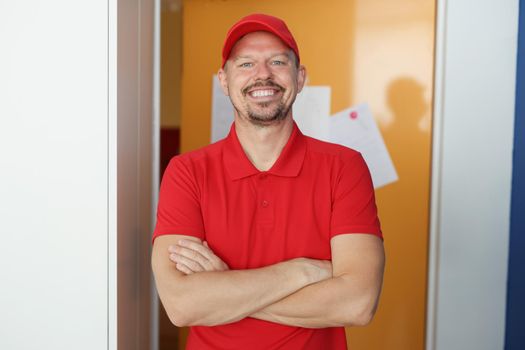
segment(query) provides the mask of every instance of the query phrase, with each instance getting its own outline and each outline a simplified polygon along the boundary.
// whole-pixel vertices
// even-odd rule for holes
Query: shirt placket
[[[257,194],[256,198],[257,202],[257,222],[260,224],[272,224],[274,220],[274,206],[273,199],[274,197],[270,185],[270,175],[264,172],[256,175],[256,190]]]

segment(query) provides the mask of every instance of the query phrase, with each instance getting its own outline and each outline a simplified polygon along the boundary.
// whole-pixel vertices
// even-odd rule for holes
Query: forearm
[[[366,289],[357,281],[352,281],[351,276],[342,276],[329,279],[307,286],[296,292],[254,313],[250,317],[286,325],[310,328],[318,328],[342,326],[361,326],[369,323],[375,311],[379,294],[379,287]]]
[[[165,267],[169,267],[176,278],[163,278],[160,280],[173,283],[170,287],[159,288],[159,293],[169,315],[183,315],[182,324],[187,325],[210,325],[228,323],[248,316],[287,325],[315,328],[349,325],[365,325],[370,321],[375,311],[381,288],[384,265],[384,252],[382,242],[376,237],[368,235],[340,235],[332,239],[332,257],[336,265],[320,260],[301,258],[255,270],[220,271],[223,262],[208,248],[199,243],[188,242],[172,248],[170,258],[176,264],[166,264],[166,259],[159,259]],[[208,292],[211,288],[215,291],[212,295]],[[300,269],[294,271],[293,266]],[[304,280],[305,272],[308,279]],[[159,253],[153,256],[160,257]]]
[[[236,270],[212,272],[203,272],[195,274],[184,275],[172,267],[168,272],[165,267],[162,271],[156,271],[157,285],[162,301],[172,321],[179,326],[194,325],[215,325],[233,322],[243,318],[275,302],[284,298],[309,284],[317,281],[299,259],[289,261],[262,268],[249,270]]]

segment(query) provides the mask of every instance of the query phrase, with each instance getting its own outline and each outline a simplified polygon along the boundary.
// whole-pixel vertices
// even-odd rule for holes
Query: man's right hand
[[[203,243],[191,240],[181,240],[175,245],[170,245],[168,249],[169,255],[169,259],[176,264],[176,268],[187,275],[198,272],[209,271],[207,272],[218,271],[224,271],[229,270],[228,265],[212,251],[206,242]]]

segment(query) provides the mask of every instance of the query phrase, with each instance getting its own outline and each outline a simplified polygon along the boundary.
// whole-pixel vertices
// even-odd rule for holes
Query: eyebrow
[[[242,55],[234,57],[233,61],[237,61],[243,59],[252,59],[255,57],[251,55]],[[289,54],[284,52],[279,52],[281,53],[276,53],[270,56],[270,58],[274,58],[279,56],[283,56],[289,58],[287,59],[291,59],[290,55]]]
[[[251,59],[252,57],[253,56],[245,55],[243,56],[238,56],[234,57],[233,61],[235,61],[243,59]]]

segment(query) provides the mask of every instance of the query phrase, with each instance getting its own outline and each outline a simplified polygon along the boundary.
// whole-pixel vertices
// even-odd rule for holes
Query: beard
[[[270,124],[274,122],[278,122],[284,120],[288,114],[289,110],[282,101],[279,101],[278,105],[272,108],[270,106],[271,103],[266,102],[264,103],[259,103],[257,106],[261,108],[260,112],[255,110],[249,106],[247,106],[247,115],[250,121],[251,122],[256,125],[262,126]]]
[[[248,102],[244,103],[244,107],[243,109],[249,121],[253,124],[259,126],[267,126],[285,119],[289,113],[291,106],[286,106],[283,100],[277,102],[264,102],[254,103],[255,107]],[[248,91],[255,87],[271,87],[279,89],[279,91],[284,91],[284,88],[272,81],[267,81],[265,82],[257,82],[243,89],[242,93],[246,98]],[[241,115],[239,108],[234,103],[234,107],[239,115]]]

